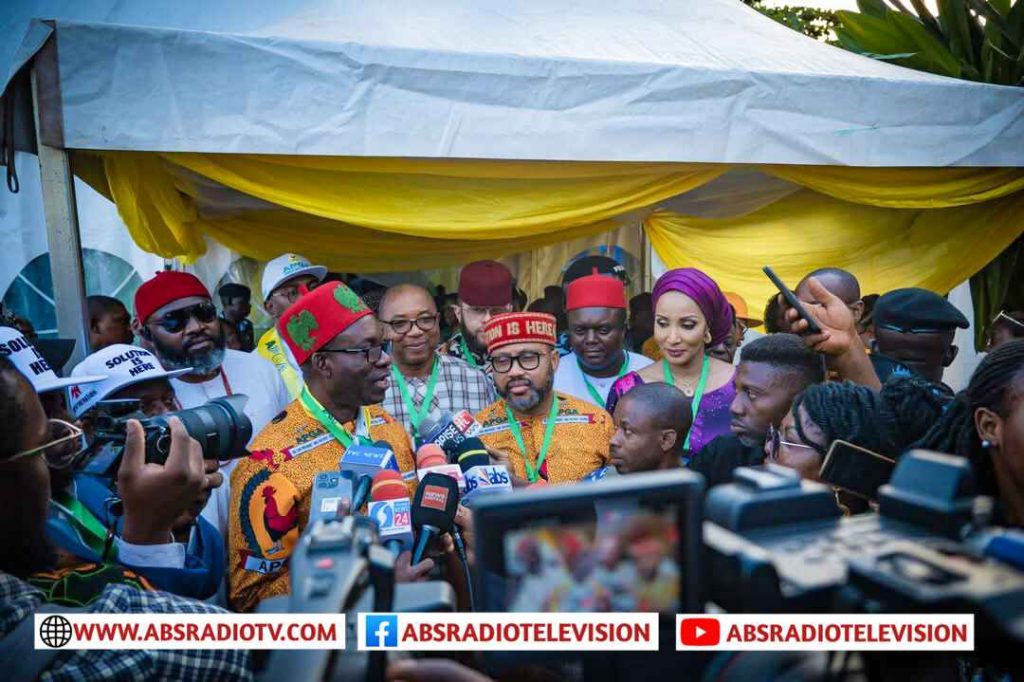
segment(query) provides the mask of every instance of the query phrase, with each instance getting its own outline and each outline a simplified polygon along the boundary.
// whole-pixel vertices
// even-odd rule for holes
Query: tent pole
[[[52,136],[44,129],[45,121],[56,112],[41,111],[40,103],[53,100],[41,95],[38,64],[33,66],[31,75],[34,117],[43,203],[53,287],[54,301],[59,337],[76,339],[76,345],[66,367],[73,367],[90,352],[81,242],[73,176],[69,154],[63,147],[52,146],[42,141]]]

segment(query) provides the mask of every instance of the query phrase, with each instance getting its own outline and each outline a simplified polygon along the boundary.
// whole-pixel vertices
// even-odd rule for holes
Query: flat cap
[[[881,296],[875,304],[873,318],[875,326],[896,331],[922,333],[945,331],[957,328],[969,328],[968,320],[959,310],[943,297],[931,291],[920,288],[904,288],[891,291]]]

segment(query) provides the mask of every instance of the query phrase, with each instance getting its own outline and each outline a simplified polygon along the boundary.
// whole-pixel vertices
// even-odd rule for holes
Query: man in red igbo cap
[[[486,260],[468,263],[460,272],[458,298],[454,311],[459,324],[459,330],[439,349],[439,353],[458,357],[472,366],[491,374],[490,364],[486,362],[487,341],[484,336],[484,328],[493,316],[513,311],[514,286],[511,272],[503,265],[495,261]]]
[[[569,342],[573,352],[563,357],[555,375],[554,389],[604,408],[612,384],[627,372],[636,371],[651,364],[651,360],[642,355],[625,350],[627,304],[624,283],[616,277],[597,273],[596,268],[594,273],[572,281],[566,286],[566,305]]]
[[[482,427],[480,437],[495,459],[505,464],[513,477],[532,483],[542,480],[552,483],[564,483],[578,480],[609,463],[609,443],[615,429],[611,417],[602,408],[553,390],[554,375],[560,361],[556,348],[556,319],[548,313],[517,312],[497,316],[488,323],[485,330],[494,380],[501,399],[480,412],[476,417]]]
[[[250,612],[265,598],[290,592],[288,560],[309,518],[313,481],[320,472],[336,470],[349,446],[386,441],[411,492],[415,492],[416,474],[412,449],[405,429],[379,406],[389,385],[390,356],[385,352],[381,325],[359,297],[343,283],[332,282],[302,294],[279,318],[276,328],[301,369],[304,384],[297,399],[254,439],[249,458],[239,461],[232,475],[229,600],[233,609]],[[433,564],[429,559],[410,569],[408,552],[399,558],[400,575],[414,578],[429,571]]]

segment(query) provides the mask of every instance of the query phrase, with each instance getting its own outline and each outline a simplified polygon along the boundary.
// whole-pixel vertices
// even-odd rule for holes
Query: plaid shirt
[[[248,680],[252,678],[247,650],[70,650],[59,654],[39,679],[68,681],[169,679],[182,680]],[[123,584],[109,585],[88,607],[89,613],[136,613],[159,614],[184,613],[224,613],[223,609],[162,592],[148,592]],[[0,571],[0,637],[5,636],[26,618],[30,618],[45,601],[42,591],[15,577]]]
[[[448,340],[441,344],[437,351],[439,355],[451,357],[463,360],[473,368],[472,363],[470,363],[464,355],[461,342],[462,338],[462,333],[460,332],[455,334]],[[476,364],[476,368],[483,372],[490,378],[493,374],[493,369],[488,358],[484,355],[479,355],[470,350],[473,360]]]
[[[431,405],[427,411],[452,412],[467,410],[474,415],[488,405],[494,402],[498,397],[493,381],[480,370],[473,368],[462,360],[448,355],[438,354],[440,370]],[[403,424],[407,432],[412,433],[410,416],[402,399],[400,390],[393,378],[382,405],[387,412]],[[429,378],[413,378],[407,381],[414,405],[418,409],[423,403]]]

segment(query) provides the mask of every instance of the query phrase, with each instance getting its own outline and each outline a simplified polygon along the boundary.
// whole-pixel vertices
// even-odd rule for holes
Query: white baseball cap
[[[322,281],[328,272],[326,267],[318,265],[312,265],[309,260],[302,256],[292,253],[285,253],[268,262],[264,268],[261,285],[263,301],[267,300],[275,289],[287,280],[302,275],[313,275],[318,281]]]
[[[103,381],[106,375],[86,375],[76,378],[64,378],[58,377],[43,356],[24,336],[22,332],[12,327],[0,326],[0,356],[8,358],[21,373],[30,381],[37,393],[42,393],[62,389],[74,384],[87,384]]]
[[[124,344],[114,344],[88,356],[72,370],[72,380],[79,383],[69,390],[71,411],[77,418],[94,407],[98,402],[127,387],[145,381],[162,378],[173,378],[189,372],[191,368],[168,371],[163,368],[157,358],[150,352],[140,347]],[[101,372],[106,375],[101,382],[85,385],[78,378]]]

